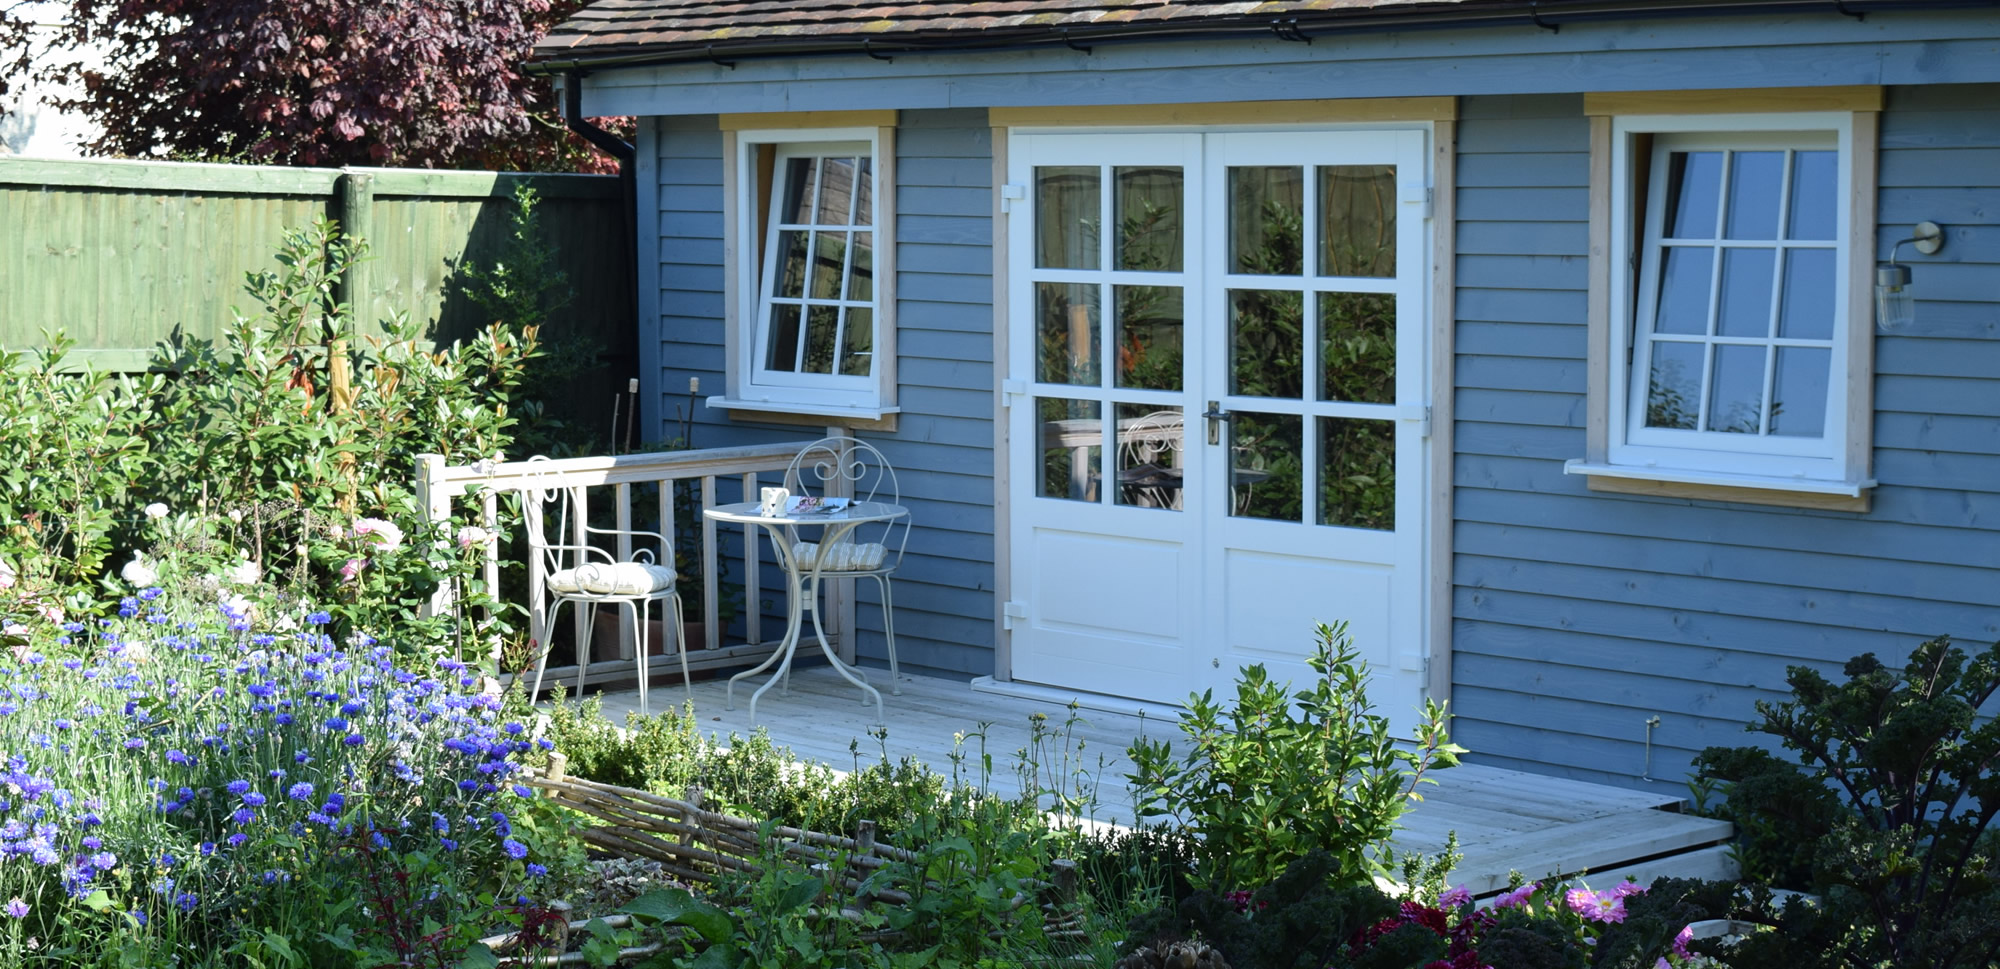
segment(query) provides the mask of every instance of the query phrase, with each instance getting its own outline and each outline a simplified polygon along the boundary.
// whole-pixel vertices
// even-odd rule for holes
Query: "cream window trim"
[[[865,421],[885,420],[896,414],[896,338],[895,127],[810,126],[724,129],[724,264],[725,394],[707,399],[709,407],[731,412],[783,414]],[[786,150],[859,143],[865,143],[872,164],[874,327],[872,368],[868,378],[820,380],[760,378],[758,348],[765,315],[761,306],[765,267],[760,256],[771,244],[770,202],[783,188],[774,160]],[[812,120],[894,120],[894,112],[830,112],[813,114]],[[769,121],[797,119],[805,115],[743,115]]]
[[[1668,92],[1672,97],[1608,96],[1588,100],[1591,128],[1588,324],[1588,404],[1585,458],[1569,462],[1567,473],[1589,476],[1591,490],[1865,511],[1872,450],[1872,374],[1873,324],[1871,297],[1879,115],[1872,110],[1800,112],[1787,91],[1742,92],[1716,115],[1695,112],[1694,104],[1716,109],[1721,92]],[[1627,379],[1637,379],[1625,354],[1632,345],[1641,240],[1634,237],[1634,206],[1645,202],[1631,195],[1635,173],[1627,158],[1633,135],[1674,132],[1734,132],[1837,131],[1844,182],[1837,184],[1845,219],[1841,235],[1843,290],[1834,298],[1845,329],[1836,331],[1836,363],[1827,378],[1835,408],[1826,415],[1829,446],[1810,475],[1756,459],[1733,463],[1727,455],[1684,463],[1672,459],[1688,455],[1664,449],[1649,463],[1624,443]],[[1839,93],[1843,105],[1879,106],[1879,88]],[[1613,118],[1607,108],[1644,105],[1655,113]],[[1794,109],[1779,113],[1756,110],[1776,104]]]
[[[1169,104],[1001,107],[989,108],[989,123],[996,128],[1135,126],[1199,126],[1450,121],[1457,117],[1456,97],[1432,97],[1325,99]]]

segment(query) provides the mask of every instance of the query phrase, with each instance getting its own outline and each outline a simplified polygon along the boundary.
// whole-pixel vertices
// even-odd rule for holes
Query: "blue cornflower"
[[[191,763],[191,759],[182,751],[177,749],[171,749],[166,752],[166,758],[168,762],[183,765]]]
[[[247,793],[242,796],[242,800],[244,804],[250,807],[256,807],[263,806],[266,802],[266,796],[258,792],[253,791]]]
[[[248,840],[245,834],[239,832],[230,835],[225,839],[226,843],[232,847],[236,847],[240,846]]]
[[[519,784],[514,784],[511,789],[517,796],[525,798],[532,796],[532,790],[525,785]]]
[[[158,598],[162,595],[164,590],[159,587],[150,587],[142,590],[138,594],[138,598],[143,601],[152,601]]]
[[[456,851],[458,847],[458,843],[454,839],[448,838],[440,838],[439,840],[442,847],[448,851]]]
[[[314,788],[311,783],[299,782],[287,788],[287,796],[294,800],[308,800],[314,795]]]
[[[357,733],[349,734],[343,738],[343,744],[350,746],[358,746],[365,743],[365,737]]]
[[[256,817],[256,813],[252,810],[248,808],[240,808],[231,813],[232,819],[239,825],[247,825],[254,821]]]
[[[336,732],[347,729],[348,723],[346,720],[339,717],[331,717],[326,720],[324,725],[327,730]]]
[[[526,866],[526,872],[531,877],[538,878],[546,876],[547,872],[546,866],[535,863],[528,863]]]
[[[142,749],[147,746],[146,741],[141,738],[133,737],[125,740],[123,745],[127,749]]]
[[[230,782],[225,786],[229,793],[237,795],[241,795],[251,789],[251,783],[246,780],[238,779]]]
[[[518,860],[526,858],[529,852],[527,847],[516,839],[506,838],[502,842],[502,849],[509,857]]]
[[[317,611],[308,614],[306,620],[308,623],[316,625],[324,625],[330,623],[332,618],[329,612],[321,611]]]
[[[190,893],[183,892],[176,897],[175,902],[176,906],[184,913],[193,911],[198,904],[198,900],[196,896]]]
[[[215,842],[200,842],[198,848],[199,854],[204,857],[209,857],[213,855],[217,847]]]

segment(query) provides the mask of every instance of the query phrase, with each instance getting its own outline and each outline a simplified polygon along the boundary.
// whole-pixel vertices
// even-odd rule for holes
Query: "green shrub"
[[[2000,812],[2000,791],[1991,768],[2000,758],[2000,721],[1978,716],[2000,685],[2000,643],[1971,659],[1943,637],[1919,645],[1900,672],[1867,653],[1846,663],[1844,683],[1834,684],[1809,667],[1792,667],[1788,679],[1795,697],[1785,703],[1758,703],[1761,719],[1749,728],[1773,735],[1799,758],[1798,780],[1779,779],[1771,757],[1753,749],[1708,749],[1699,760],[1709,777],[1725,782],[1729,813],[1753,839],[1743,856],[1769,873],[1795,875],[1809,857],[1808,889],[1822,896],[1821,904],[1784,912],[1780,937],[1756,939],[1757,946],[1781,947],[1801,965],[1971,967],[2000,962],[2000,834],[1991,826]],[[1772,850],[1768,844],[1782,833],[1810,848],[1806,858]]]
[[[1427,700],[1413,749],[1399,746],[1391,734],[1388,718],[1373,714],[1366,696],[1366,670],[1343,624],[1318,628],[1318,644],[1309,664],[1319,676],[1309,689],[1290,695],[1257,664],[1242,670],[1233,707],[1218,705],[1209,690],[1192,697],[1179,725],[1191,744],[1177,759],[1169,742],[1140,739],[1129,749],[1138,818],[1169,817],[1198,842],[1195,883],[1213,890],[1256,887],[1274,879],[1289,863],[1318,848],[1330,855],[1342,883],[1360,883],[1386,871],[1385,843],[1430,768],[1452,766],[1463,749],[1449,742],[1444,707]]]

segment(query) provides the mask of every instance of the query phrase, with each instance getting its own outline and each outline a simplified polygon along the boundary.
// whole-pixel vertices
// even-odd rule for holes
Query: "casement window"
[[[1569,473],[1590,475],[1592,489],[1854,509],[1867,490],[1872,318],[1867,312],[1876,113],[1851,111],[1773,113],[1746,111],[1722,114],[1619,114],[1594,117],[1591,425],[1588,458],[1568,462]]]
[[[746,411],[874,420],[894,412],[892,209],[889,174],[883,160],[893,127],[731,131],[726,245],[731,255],[728,392],[709,406]]]

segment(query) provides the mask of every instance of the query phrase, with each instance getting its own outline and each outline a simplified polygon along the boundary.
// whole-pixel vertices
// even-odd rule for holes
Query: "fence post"
[[[336,301],[347,305],[345,319],[336,323],[339,313],[327,321],[327,352],[330,412],[343,415],[352,409],[355,397],[347,336],[355,331],[361,303],[367,299],[365,274],[367,262],[351,247],[350,259],[337,283]],[[372,223],[372,177],[344,169],[339,184],[341,227],[352,247]],[[344,486],[341,505],[349,515],[355,511],[358,476],[353,454],[343,451],[337,460]]]

